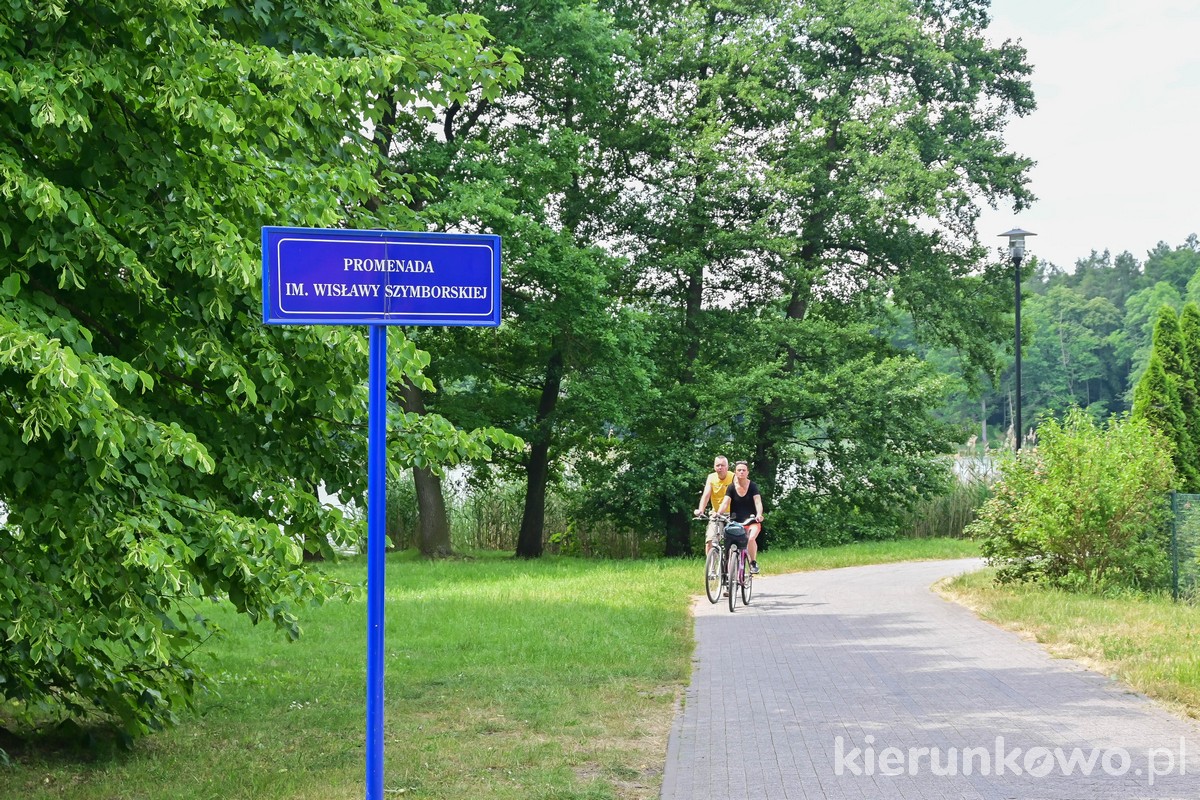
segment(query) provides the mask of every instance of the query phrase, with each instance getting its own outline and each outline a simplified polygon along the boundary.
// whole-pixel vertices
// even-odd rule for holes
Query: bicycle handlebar
[[[711,511],[699,516],[694,516],[692,521],[705,520],[717,520],[726,522],[733,521],[730,514],[720,514]],[[738,521],[738,524],[761,524],[763,520],[757,520],[756,515],[744,521]]]

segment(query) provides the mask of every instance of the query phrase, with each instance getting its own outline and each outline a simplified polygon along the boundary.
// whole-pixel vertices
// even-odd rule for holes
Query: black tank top
[[[745,495],[739,495],[736,478],[727,491],[727,495],[730,499],[730,510],[731,518],[742,523],[757,516],[757,509],[753,498],[760,494],[758,486],[751,480]]]

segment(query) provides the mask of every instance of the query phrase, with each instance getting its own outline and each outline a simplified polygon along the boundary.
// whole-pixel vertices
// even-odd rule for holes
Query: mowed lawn
[[[532,563],[494,555],[432,563],[397,553],[388,557],[386,597],[385,790],[388,797],[451,798],[639,799],[657,797],[673,713],[689,678],[693,645],[690,607],[703,585],[701,560],[615,561],[547,558]],[[224,608],[217,612],[227,634],[204,653],[219,683],[176,728],[138,740],[130,750],[102,740],[90,747],[48,739],[23,747],[4,740],[13,763],[0,766],[0,800],[36,798],[122,799],[213,798],[340,800],[364,796],[365,597],[304,610],[302,640],[290,644],[267,627],[253,627]],[[917,541],[765,554],[762,561],[765,573],[888,561],[975,555],[974,544],[943,540]],[[339,580],[361,585],[366,563],[358,558],[329,569]]]

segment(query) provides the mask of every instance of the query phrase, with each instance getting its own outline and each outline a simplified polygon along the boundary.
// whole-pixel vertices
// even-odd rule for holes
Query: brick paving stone
[[[692,680],[669,740],[662,800],[1036,800],[1200,800],[1200,725],[1173,715],[1116,682],[1069,659],[1052,659],[1040,646],[987,623],[928,589],[934,581],[980,567],[979,560],[884,565],[756,578],[753,602],[731,614],[725,604],[710,605],[702,595],[695,605],[696,653]]]

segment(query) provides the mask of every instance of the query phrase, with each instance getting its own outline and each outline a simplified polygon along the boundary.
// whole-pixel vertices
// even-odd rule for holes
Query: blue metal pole
[[[383,786],[384,590],[386,537],[385,529],[386,417],[386,326],[374,325],[370,327],[369,352],[368,475],[367,524],[367,653],[366,676],[366,800],[384,800]]]

